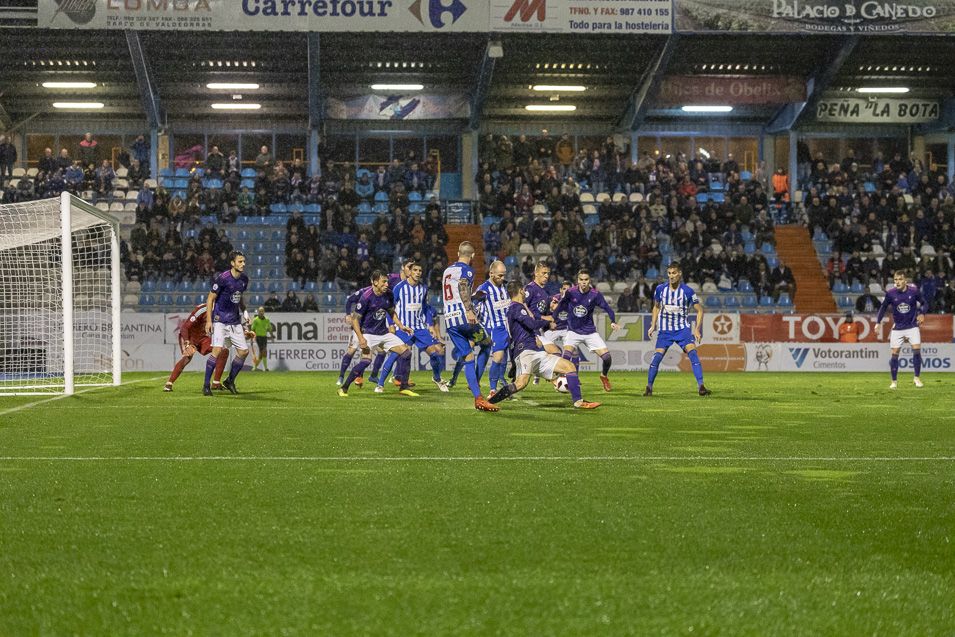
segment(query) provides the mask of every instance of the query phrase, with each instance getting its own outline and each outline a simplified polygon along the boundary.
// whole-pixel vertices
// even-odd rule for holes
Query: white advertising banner
[[[836,99],[820,99],[816,109],[816,120],[822,122],[874,124],[908,124],[925,123],[937,121],[940,115],[940,106],[939,101],[916,99],[874,98],[869,99],[851,98],[840,98]]]
[[[672,29],[673,0],[40,0],[38,8],[38,27],[57,29],[109,29],[203,31],[218,30],[241,31],[387,32],[441,32],[538,31],[570,33],[669,33]]]
[[[891,355],[890,349],[886,344],[876,343],[746,343],[746,371],[803,372],[888,372]],[[955,357],[955,343],[922,343],[922,368],[925,373],[954,371],[952,362]],[[900,352],[900,371],[912,370],[913,365],[912,349],[906,345]]]

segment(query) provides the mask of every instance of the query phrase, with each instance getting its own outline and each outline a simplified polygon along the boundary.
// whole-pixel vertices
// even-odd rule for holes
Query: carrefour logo
[[[801,368],[805,361],[810,351],[810,348],[800,348],[789,348],[789,351],[797,367],[797,368]]]
[[[422,12],[422,3],[426,2],[428,7],[427,14],[428,21],[433,28],[437,29],[441,29],[449,24],[453,24],[466,12],[467,8],[461,0],[415,0],[409,8],[411,12],[422,24],[426,24]],[[450,14],[451,18],[450,23],[446,23],[444,19],[444,14]]]

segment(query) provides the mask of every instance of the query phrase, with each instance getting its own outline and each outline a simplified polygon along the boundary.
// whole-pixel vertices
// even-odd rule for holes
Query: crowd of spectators
[[[955,189],[944,171],[928,169],[921,161],[896,151],[888,161],[877,153],[870,166],[861,166],[851,150],[839,161],[819,153],[800,164],[799,186],[804,192],[803,198],[805,218],[810,233],[824,245],[828,240],[832,253],[825,265],[831,288],[839,294],[849,290],[869,290],[873,283],[878,291],[890,285],[894,270],[907,270],[921,290],[932,311],[955,312],[955,293],[947,282],[955,271],[952,254],[955,243]],[[871,298],[856,299],[857,311],[871,311]]]
[[[773,268],[760,248],[775,246],[773,209],[788,208],[788,199],[768,191],[768,176],[761,166],[753,173],[743,171],[731,153],[723,162],[715,157],[687,157],[681,153],[645,153],[635,162],[630,162],[630,151],[608,136],[600,147],[575,150],[569,137],[551,138],[546,134],[536,139],[487,136],[480,149],[480,167],[476,177],[479,215],[486,220],[485,250],[512,263],[520,254],[521,244],[547,245],[552,254],[553,274],[552,288],[586,266],[597,281],[639,281],[652,272],[655,279],[671,258],[684,263],[684,277],[703,288],[731,289],[747,278],[759,292],[775,298],[794,284],[772,281]],[[591,195],[603,192],[620,195],[595,201]]]

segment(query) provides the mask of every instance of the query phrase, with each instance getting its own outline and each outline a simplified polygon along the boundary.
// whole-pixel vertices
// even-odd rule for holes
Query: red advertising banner
[[[837,314],[740,314],[740,340],[744,342],[807,342],[826,343],[839,342],[839,326],[845,322],[845,316]],[[952,315],[927,315],[921,329],[922,342],[945,343],[955,342],[955,326]],[[884,321],[879,325],[875,325],[874,316],[858,316],[854,319],[859,325],[859,342],[888,342],[891,321]]]
[[[697,103],[737,105],[742,104],[767,104],[806,101],[806,82],[797,77],[780,76],[669,76],[663,79],[658,100],[662,104],[676,105]]]

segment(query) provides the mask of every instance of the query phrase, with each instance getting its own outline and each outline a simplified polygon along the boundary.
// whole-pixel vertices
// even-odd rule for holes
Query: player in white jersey
[[[418,263],[413,263],[408,272],[407,278],[396,285],[393,292],[397,314],[402,324],[414,331],[410,334],[402,332],[397,334],[407,346],[415,345],[429,354],[434,382],[442,392],[448,392],[447,384],[441,378],[445,356],[445,348],[440,339],[437,323],[437,314],[429,302],[427,285],[422,282],[423,267]],[[379,376],[376,392],[381,393],[389,371],[386,367]]]
[[[478,377],[480,378],[489,356],[490,360],[489,380],[490,384],[489,398],[497,391],[497,384],[503,380],[506,363],[505,357],[509,344],[509,334],[507,330],[507,309],[511,302],[504,283],[506,268],[503,262],[496,260],[490,266],[488,279],[479,286],[475,294],[475,299],[478,300],[481,325],[490,336],[492,345],[488,355],[484,349],[478,358]]]
[[[704,311],[699,298],[694,290],[682,282],[682,266],[677,262],[672,262],[667,269],[668,283],[659,284],[654,293],[654,303],[648,336],[652,338],[653,334],[659,329],[655,352],[649,368],[647,385],[644,396],[652,396],[652,388],[661,362],[667,350],[672,344],[676,344],[686,352],[698,385],[699,396],[708,396],[711,392],[704,386],[702,366],[696,349],[702,338],[701,332]],[[687,314],[690,307],[696,311],[696,321],[691,329]]]
[[[478,322],[472,296],[474,274],[470,264],[474,255],[474,247],[468,242],[463,242],[459,245],[457,261],[446,268],[442,277],[442,293],[444,304],[444,314],[447,333],[456,351],[464,357],[464,374],[473,396],[475,408],[482,411],[500,411],[497,407],[491,404],[482,396],[477,377],[471,343],[478,332],[483,331]]]

